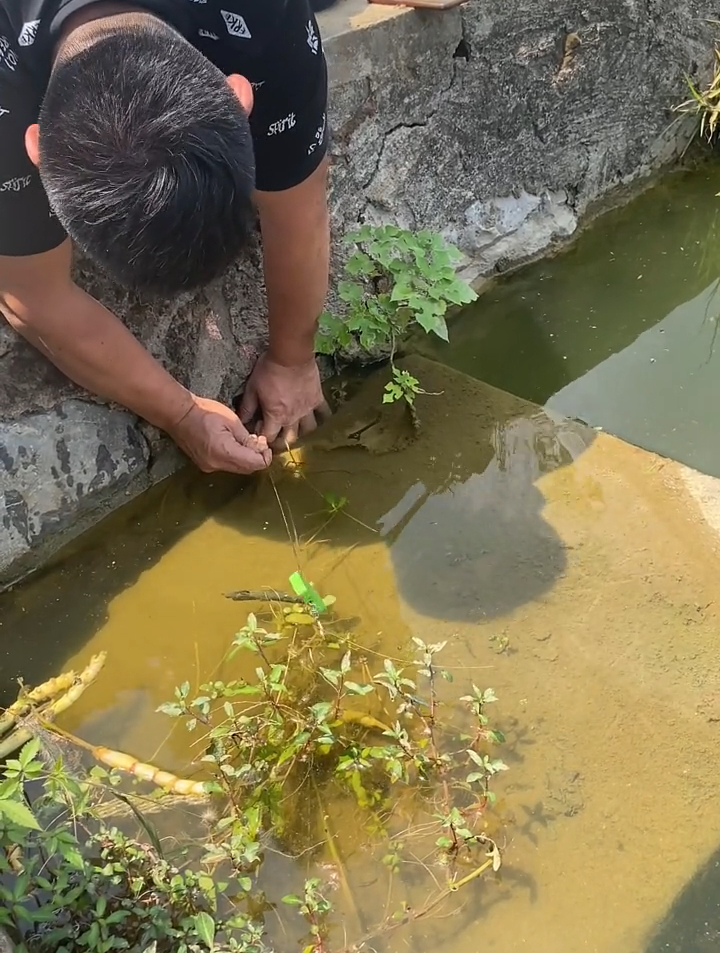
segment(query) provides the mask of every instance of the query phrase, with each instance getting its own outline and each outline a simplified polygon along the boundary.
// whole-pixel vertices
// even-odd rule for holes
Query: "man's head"
[[[167,293],[195,287],[213,278],[236,257],[245,244],[253,222],[251,199],[254,182],[254,157],[248,120],[253,91],[245,79],[225,76],[171,28],[147,14],[130,14],[93,21],[72,32],[59,51],[40,113],[39,126],[30,127],[26,137],[28,152],[37,165],[52,209],[73,241],[101,266],[125,285]]]

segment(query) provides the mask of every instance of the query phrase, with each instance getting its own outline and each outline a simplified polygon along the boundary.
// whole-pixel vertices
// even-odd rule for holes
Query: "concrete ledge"
[[[391,222],[440,230],[466,252],[468,277],[476,278],[508,267],[570,236],[590,204],[653,171],[677,155],[685,141],[668,128],[671,105],[684,95],[684,74],[707,70],[716,33],[710,0],[474,0],[447,12],[404,11],[345,0],[323,21],[331,80],[330,124],[333,131],[332,212],[337,236],[360,221]],[[176,466],[179,459],[151,434],[152,453],[140,423],[118,409],[103,407],[81,393],[4,327],[0,331],[0,518],[6,531],[0,540],[0,582],[32,567],[94,519]],[[79,281],[118,313],[164,364],[194,391],[227,400],[239,391],[265,341],[264,302],[257,250],[205,291],[168,304],[123,293],[80,265]],[[73,443],[71,476],[85,488],[82,498],[68,485],[55,431],[70,405],[82,437]],[[97,460],[108,457],[116,468],[103,471]]]

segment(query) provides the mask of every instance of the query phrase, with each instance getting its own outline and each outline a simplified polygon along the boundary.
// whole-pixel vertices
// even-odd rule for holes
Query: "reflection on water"
[[[416,370],[426,388],[445,396],[419,399],[420,438],[406,447],[379,454],[346,445],[381,393],[383,381],[372,381],[302,455],[303,475],[278,471],[277,487],[285,518],[269,480],[259,480],[228,500],[226,483],[176,482],[126,510],[100,530],[94,550],[73,554],[47,574],[0,598],[5,677],[21,671],[35,681],[104,647],[111,658],[103,678],[70,710],[63,725],[92,742],[118,747],[180,773],[189,759],[187,736],[154,711],[186,677],[196,682],[214,670],[249,608],[222,597],[230,589],[284,588],[297,565],[325,592],[332,592],[366,652],[408,658],[414,635],[428,642],[447,640],[444,663],[455,674],[454,698],[474,683],[497,690],[499,719],[509,738],[502,804],[507,823],[504,866],[498,877],[474,884],[459,916],[423,922],[382,949],[453,952],[614,953],[679,953],[686,933],[672,930],[680,897],[720,844],[720,816],[716,802],[718,616],[714,604],[719,565],[715,537],[699,518],[671,464],[663,468],[641,451],[550,415],[454,371],[426,362]],[[368,864],[367,831],[338,807],[332,819],[358,904],[375,920],[379,878]],[[322,496],[346,495],[349,512],[328,519]],[[288,859],[275,857],[279,880],[289,877]],[[705,950],[692,939],[681,953]],[[290,546],[284,519],[299,543]]]
[[[600,218],[565,254],[536,264],[487,291],[454,325],[451,344],[433,347],[433,355],[468,374],[665,455],[720,477],[720,349],[716,341],[720,302],[720,172],[716,165],[699,172],[676,174],[626,207]]]

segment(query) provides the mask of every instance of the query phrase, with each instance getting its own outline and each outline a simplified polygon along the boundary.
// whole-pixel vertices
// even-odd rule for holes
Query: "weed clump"
[[[472,303],[478,296],[470,285],[457,276],[456,270],[463,256],[438,235],[427,231],[412,232],[393,226],[364,226],[345,237],[345,242],[356,247],[345,266],[345,277],[338,285],[339,297],[346,307],[342,315],[326,313],[322,316],[316,343],[316,352],[331,356],[343,351],[358,349],[368,358],[381,353],[389,356],[392,368],[392,379],[385,388],[384,403],[390,403],[403,399],[411,407],[417,395],[425,392],[414,376],[394,366],[394,357],[398,344],[411,330],[418,328],[448,342],[447,314],[450,308]]]
[[[495,693],[471,684],[461,696],[448,697],[453,676],[437,663],[444,646],[415,640],[415,656],[406,662],[382,657],[375,666],[330,613],[331,597],[324,597],[324,612],[305,604],[273,603],[262,618],[251,613],[230,647],[223,667],[245,673],[245,677],[209,680],[195,691],[183,683],[161,712],[186,724],[205,777],[186,790],[205,805],[205,832],[168,845],[151,820],[152,812],[180,797],[159,788],[146,793],[156,768],[115,760],[136,785],[129,789],[122,772],[97,766],[86,772],[55,747],[71,737],[36,718],[33,739],[6,766],[0,794],[0,920],[21,953],[105,953],[121,949],[155,953],[270,953],[276,925],[299,936],[307,953],[348,953],[457,901],[459,892],[501,865],[501,852],[492,828],[496,777],[507,768],[495,752],[506,740],[489,719]],[[382,872],[384,905],[371,920],[343,860],[343,838],[333,827],[334,808],[349,809],[362,830],[368,859]],[[277,854],[295,858],[300,869],[297,890],[282,897],[269,897],[263,875],[266,859]],[[402,874],[412,869],[412,904]]]
[[[712,79],[704,88],[700,88],[687,76],[686,81],[692,97],[675,107],[675,111],[681,114],[693,117],[696,123],[693,139],[697,135],[711,143],[715,141],[720,120],[720,48],[715,48],[715,67]]]

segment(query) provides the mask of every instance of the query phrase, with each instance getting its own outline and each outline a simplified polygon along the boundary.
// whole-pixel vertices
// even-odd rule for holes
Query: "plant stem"
[[[384,923],[362,937],[360,941],[345,949],[342,953],[357,953],[370,941],[382,935],[386,935],[411,922],[415,922],[428,915],[447,899],[462,888],[475,880],[492,867],[493,860],[489,859],[461,879],[450,884],[436,896],[427,901],[425,905],[416,911],[408,911],[404,917],[390,924]]]
[[[225,598],[234,601],[239,601],[266,602],[270,603],[274,602],[292,604],[297,604],[302,601],[296,596],[286,593],[277,592],[273,590],[240,590],[234,592],[226,593]]]

